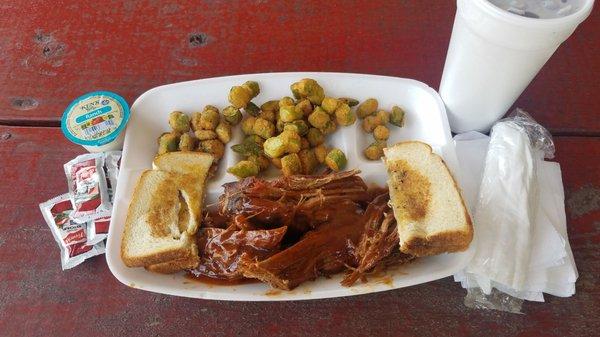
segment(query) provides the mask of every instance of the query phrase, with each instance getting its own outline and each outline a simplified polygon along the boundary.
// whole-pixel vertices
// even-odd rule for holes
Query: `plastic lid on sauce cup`
[[[94,152],[105,151],[121,149],[123,140],[123,131],[128,121],[130,114],[129,106],[125,100],[120,96],[114,93],[106,91],[94,91],[86,94],[77,98],[67,107],[62,116],[61,121],[61,129],[66,138],[75,143],[83,146],[89,151]]]

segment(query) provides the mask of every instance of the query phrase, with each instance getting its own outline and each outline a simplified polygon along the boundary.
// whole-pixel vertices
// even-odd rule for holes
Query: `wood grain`
[[[0,7],[3,16],[0,27],[0,124],[57,125],[62,112],[71,100],[84,93],[95,90],[110,90],[121,94],[131,103],[143,92],[158,85],[187,80],[234,74],[283,71],[333,71],[380,74],[418,79],[437,89],[440,80],[455,12],[454,1],[328,1],[306,0],[280,1],[173,1],[85,1],[31,1],[3,2]],[[599,135],[600,83],[596,78],[600,70],[600,12],[595,12],[556,53],[517,103],[550,129],[564,133],[584,132]]]
[[[594,336],[600,328],[600,295],[598,287],[600,280],[600,171],[598,165],[600,139],[584,137],[557,137],[557,160],[561,163],[567,196],[569,233],[580,276],[575,297],[569,298],[547,297],[547,303],[526,303],[523,308],[525,316],[468,309],[463,304],[464,290],[449,278],[417,286],[375,294],[336,299],[274,303],[237,303],[186,299],[150,293],[126,287],[113,278],[102,255],[68,271],[60,271],[59,251],[36,205],[67,190],[62,164],[85,151],[79,147],[68,143],[57,128],[0,127],[0,174],[2,178],[0,212],[5,217],[0,223],[0,329],[2,336],[183,336],[187,335],[210,336],[420,336]]]

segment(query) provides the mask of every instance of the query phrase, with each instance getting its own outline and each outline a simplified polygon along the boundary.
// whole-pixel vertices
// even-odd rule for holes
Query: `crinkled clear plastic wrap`
[[[551,133],[547,129],[538,123],[525,111],[517,107],[507,118],[502,119],[495,124],[498,124],[504,122],[509,122],[514,125],[523,129],[529,138],[533,148],[543,152],[546,159],[554,159],[555,149]]]
[[[517,108],[510,116],[497,122],[492,129],[484,170],[474,215],[474,221],[476,225],[477,247],[475,255],[465,272],[471,276],[464,305],[475,308],[500,310],[519,314],[523,300],[516,297],[524,290],[530,260],[532,230],[538,207],[537,178],[537,164],[544,158],[554,158],[554,145],[550,133],[527,113]]]

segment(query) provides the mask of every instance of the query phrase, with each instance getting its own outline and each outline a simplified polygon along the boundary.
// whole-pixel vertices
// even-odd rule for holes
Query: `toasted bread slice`
[[[158,273],[167,274],[171,274],[183,270],[188,269],[192,269],[197,267],[199,263],[199,259],[197,245],[193,244],[192,247],[192,256],[185,258],[146,266],[145,268],[150,271]]]
[[[403,253],[418,256],[436,255],[441,253],[462,251],[468,248],[473,236],[473,229],[471,220],[456,182],[441,157],[433,153],[430,145],[417,141],[401,142],[384,150],[385,160],[389,178],[388,183],[390,194],[390,201],[398,226],[400,245],[400,249]]]
[[[196,225],[188,228],[188,233],[192,235],[196,233],[199,224],[201,220],[201,212],[203,207],[205,182],[209,170],[213,162],[214,157],[209,154],[197,152],[172,152],[163,154],[156,157],[153,162],[153,166],[159,170],[180,174],[177,182],[178,188],[185,192],[185,196],[188,202],[190,213],[194,218]]]
[[[193,256],[195,242],[194,235],[189,233],[189,228],[198,225],[189,214],[186,207],[187,203],[184,195],[185,191],[178,190],[179,174],[155,170],[146,170],[142,174],[135,188],[128,211],[121,246],[121,255],[125,264],[130,267],[137,267],[166,262],[179,259],[185,259]]]

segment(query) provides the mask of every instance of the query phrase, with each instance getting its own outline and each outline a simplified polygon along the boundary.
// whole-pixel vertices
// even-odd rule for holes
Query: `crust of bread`
[[[121,254],[122,258],[125,265],[129,267],[142,267],[150,265],[163,263],[175,260],[185,259],[189,259],[193,256],[191,248],[189,246],[176,249],[162,251],[147,255],[143,257],[131,257],[125,254],[122,245]]]
[[[463,251],[468,248],[473,238],[473,227],[471,218],[467,209],[460,189],[455,178],[448,168],[444,160],[434,152],[430,145],[419,141],[407,141],[395,144],[397,145],[413,143],[425,145],[429,151],[431,155],[439,159],[443,163],[443,167],[451,177],[454,187],[457,191],[460,197],[460,206],[463,210],[466,221],[466,231],[450,230],[429,235],[416,235],[408,239],[401,242],[400,248],[401,252],[415,256],[426,256]]]
[[[192,252],[191,256],[186,258],[173,260],[171,261],[155,264],[144,266],[148,271],[165,274],[170,274],[178,272],[187,269],[192,269],[197,267],[199,263],[199,258],[197,250],[197,245],[193,244]]]

